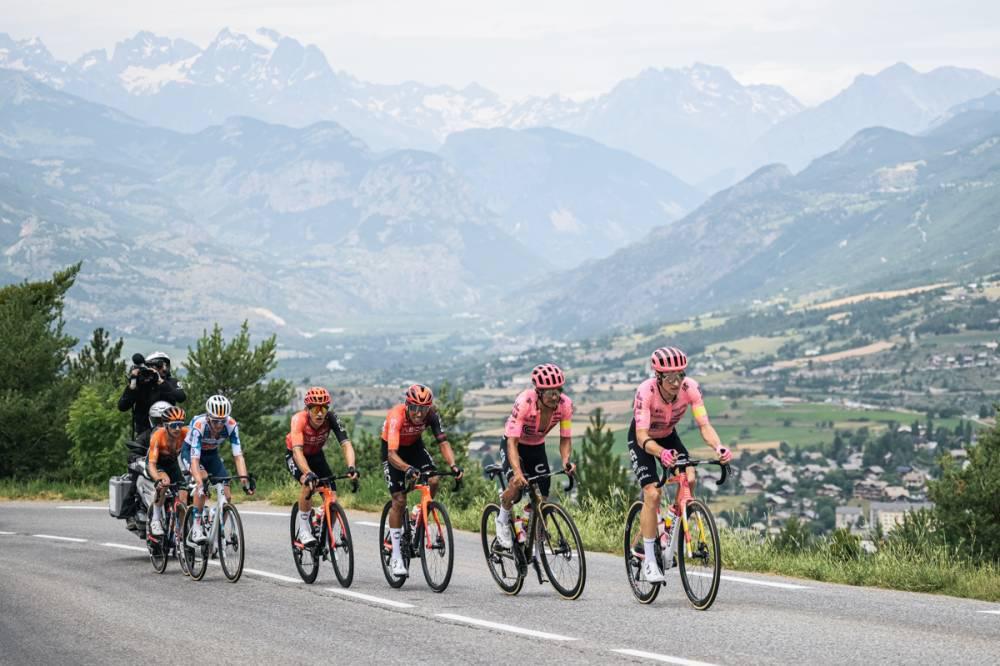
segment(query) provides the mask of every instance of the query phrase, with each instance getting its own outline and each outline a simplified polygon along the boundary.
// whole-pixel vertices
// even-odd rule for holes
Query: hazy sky
[[[388,83],[412,80],[461,86],[474,81],[508,96],[557,93],[576,96],[598,93],[648,67],[680,67],[698,61],[727,67],[743,83],[778,83],[808,104],[836,95],[860,72],[872,73],[901,60],[923,71],[942,65],[966,66],[1000,76],[1000,0],[742,0],[677,2],[672,0],[508,0],[493,3],[474,0],[290,0],[285,3],[262,0],[185,0],[129,2],[118,0],[0,0],[0,29],[19,39],[38,35],[58,58],[72,60],[89,49],[106,48],[142,29],[206,45],[223,26],[246,33],[264,25],[321,48],[333,67],[365,80]]]

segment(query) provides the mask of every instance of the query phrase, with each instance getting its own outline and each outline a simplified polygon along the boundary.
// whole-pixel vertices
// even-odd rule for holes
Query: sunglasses
[[[329,411],[329,407],[325,405],[312,405],[308,407],[308,410],[311,414],[319,416],[324,415]]]
[[[562,387],[555,387],[551,388],[541,389],[540,392],[544,395],[560,395],[564,392]]]
[[[660,381],[665,381],[671,384],[677,384],[683,381],[686,376],[685,372],[673,372],[669,373],[657,373],[657,379]]]
[[[420,414],[426,413],[430,411],[431,407],[430,405],[409,405],[408,408],[412,412]]]
[[[210,416],[206,418],[211,425],[216,425],[216,426],[224,424],[228,421],[226,417],[214,417]]]
[[[185,423],[182,421],[173,421],[164,424],[164,427],[171,432],[175,432],[180,430],[184,427]]]

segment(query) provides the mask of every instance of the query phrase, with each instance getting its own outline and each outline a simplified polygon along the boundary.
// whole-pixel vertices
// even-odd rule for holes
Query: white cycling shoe
[[[393,576],[398,577],[408,577],[408,571],[404,561],[400,558],[393,558],[390,562],[390,570]]]
[[[162,520],[158,519],[151,519],[149,523],[149,530],[151,535],[158,537],[164,535],[164,529],[163,525]]]
[[[297,540],[304,546],[310,545],[316,541],[315,537],[312,532],[311,526],[307,524],[302,524],[301,521],[297,529]]]
[[[509,525],[509,523],[502,522],[499,518],[495,518],[496,536],[498,542],[500,546],[506,549],[512,549],[513,542]]]
[[[197,523],[192,526],[190,533],[190,538],[194,543],[199,544],[203,543],[207,540],[207,536],[204,527],[201,523]]]
[[[664,574],[659,569],[655,562],[647,560],[643,564],[643,575],[646,581],[650,583],[660,583],[665,582],[666,578]]]

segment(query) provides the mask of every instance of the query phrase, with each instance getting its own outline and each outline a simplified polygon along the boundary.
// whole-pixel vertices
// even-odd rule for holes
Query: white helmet
[[[160,425],[165,411],[172,406],[169,402],[160,400],[154,403],[149,410],[149,420],[152,427]]]
[[[159,351],[154,351],[151,355],[147,356],[145,360],[147,364],[152,364],[157,361],[161,361],[165,363],[168,367],[171,366],[171,361],[169,357],[165,352]]]
[[[206,402],[206,413],[211,418],[225,418],[230,416],[232,407],[230,400],[221,394],[217,394],[209,397]]]

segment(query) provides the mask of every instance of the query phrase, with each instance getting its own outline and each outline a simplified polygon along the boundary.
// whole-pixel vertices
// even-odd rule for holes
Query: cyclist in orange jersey
[[[189,430],[184,421],[185,415],[184,410],[178,406],[169,406],[162,412],[161,424],[152,431],[147,457],[149,476],[156,481],[157,489],[156,498],[152,508],[152,518],[149,524],[151,535],[161,536],[164,532],[162,511],[165,487],[170,484],[177,484],[183,486],[183,475],[177,459]],[[187,503],[187,489],[182,489],[180,493],[181,503]]]
[[[456,465],[453,451],[441,424],[440,416],[434,407],[432,389],[420,384],[414,384],[407,389],[404,403],[395,405],[388,413],[381,432],[382,457],[384,477],[392,498],[392,507],[389,513],[389,525],[393,551],[390,565],[393,576],[407,576],[407,570],[400,551],[400,543],[404,513],[406,509],[405,485],[407,480],[418,478],[421,471],[431,471],[436,469],[432,458],[422,443],[422,433],[429,427],[439,445],[443,457],[458,479],[462,478],[462,469]],[[440,480],[434,476],[428,483],[432,497],[436,494]]]

